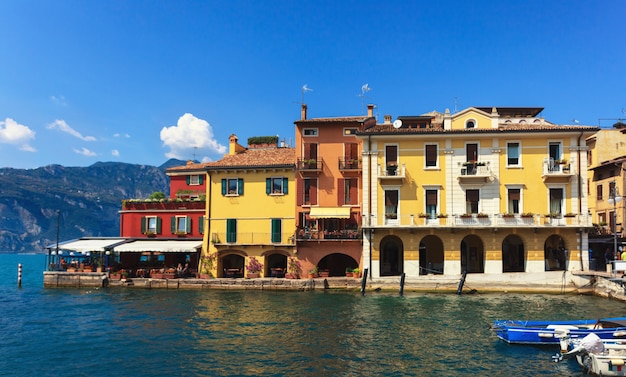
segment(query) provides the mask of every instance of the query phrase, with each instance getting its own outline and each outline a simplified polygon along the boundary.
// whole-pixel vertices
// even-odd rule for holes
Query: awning
[[[346,219],[350,218],[350,207],[311,207],[309,215],[312,218],[342,218]]]
[[[193,253],[198,251],[196,250],[202,246],[202,241],[198,240],[137,240],[119,245],[114,248],[114,252],[146,252],[150,251],[155,252],[178,252]]]
[[[119,244],[126,242],[128,239],[120,238],[83,238],[78,240],[66,241],[58,244],[59,250],[83,252],[104,252]],[[46,249],[52,250],[56,250],[56,244],[53,244],[46,247]]]

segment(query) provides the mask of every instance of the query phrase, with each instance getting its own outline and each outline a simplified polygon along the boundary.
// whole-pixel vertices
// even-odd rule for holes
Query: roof
[[[196,163],[189,161],[186,165],[176,166],[166,169],[166,174],[171,172],[172,173],[177,172],[175,173],[186,172],[193,172],[204,171],[207,163]]]
[[[375,119],[368,116],[346,116],[344,117],[327,117],[313,118],[302,120],[298,120],[293,123],[326,123],[349,122],[364,122],[370,119]]]
[[[126,242],[126,238],[83,238],[75,240],[65,241],[58,245],[60,250],[82,252],[101,252],[112,249],[116,245]],[[57,245],[53,244],[46,247],[46,249],[52,250],[56,250]]]
[[[591,170],[593,170],[613,165],[620,165],[625,162],[626,162],[626,156],[620,156],[622,157],[617,157],[613,159],[606,161],[601,162],[600,164],[590,169]]]
[[[542,107],[496,107],[495,108],[497,112],[500,117],[528,117],[532,118],[535,117],[545,109]],[[495,107],[472,107],[491,115],[492,109]]]
[[[195,252],[202,246],[202,240],[134,240],[115,247],[113,251],[120,252],[143,252],[147,251],[162,252],[186,252],[190,253]]]
[[[277,148],[260,148],[248,149],[243,152],[232,155],[225,155],[221,160],[205,163],[204,166],[207,170],[213,170],[233,168],[295,168],[295,163],[296,157],[294,148]]]
[[[501,123],[496,129],[492,128],[449,129],[449,130],[444,129],[442,125],[438,124],[434,124],[429,128],[394,128],[392,124],[377,124],[376,126],[357,132],[357,135],[368,135],[375,134],[380,135],[403,134],[464,134],[475,133],[479,134],[508,133],[548,132],[596,132],[601,128],[594,126],[566,125],[523,123]]]

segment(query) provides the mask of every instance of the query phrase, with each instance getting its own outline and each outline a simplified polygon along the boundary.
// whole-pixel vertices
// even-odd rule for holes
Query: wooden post
[[[18,288],[21,288],[22,278],[22,263],[18,264]]]

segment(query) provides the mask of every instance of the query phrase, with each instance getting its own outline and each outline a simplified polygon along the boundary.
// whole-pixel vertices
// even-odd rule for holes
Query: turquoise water
[[[549,347],[511,346],[497,340],[487,327],[494,319],[511,318],[543,319],[624,316],[625,304],[601,298],[569,295],[478,294],[458,296],[451,294],[407,294],[399,298],[397,293],[369,292],[363,297],[358,293],[338,291],[328,292],[292,292],[151,290],[118,288],[100,289],[44,289],[42,274],[46,262],[42,255],[0,255],[0,376],[321,376],[583,376],[575,362],[553,364],[550,356],[558,351]],[[17,263],[24,264],[22,289],[17,288]]]

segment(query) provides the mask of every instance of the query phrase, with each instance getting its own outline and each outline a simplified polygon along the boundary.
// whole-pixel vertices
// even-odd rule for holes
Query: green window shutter
[[[146,231],[146,224],[147,220],[146,217],[142,217],[141,220],[141,232],[143,235]]]
[[[186,233],[190,234],[191,232],[192,227],[190,226],[192,225],[191,223],[192,221],[190,216],[187,216],[186,219]]]
[[[231,243],[232,243],[236,242],[237,238],[237,220],[235,219],[227,219],[227,233],[226,238],[227,238],[226,242]]]
[[[204,216],[200,216],[199,218],[198,216],[198,230],[200,234],[204,234]]]
[[[223,196],[227,195],[227,181],[226,179],[222,179],[221,181],[222,185],[222,194]]]
[[[161,233],[162,229],[162,221],[160,217],[157,217],[156,220],[157,224],[156,233],[159,234]]]
[[[190,176],[186,176],[186,184],[189,185],[190,185],[191,178]]]
[[[241,178],[239,178],[238,181],[238,195],[243,195],[244,193],[244,180]]]
[[[268,196],[271,192],[271,178],[266,178],[266,193]]]
[[[281,241],[281,232],[282,234],[281,220],[279,219],[272,219],[271,222],[271,242],[274,243],[280,243]]]
[[[172,234],[176,233],[176,217],[174,216],[173,215],[170,219],[171,232]]]
[[[202,185],[204,181],[203,179],[204,179],[203,175],[200,175],[199,178],[199,184]]]
[[[288,185],[289,181],[287,177],[284,177],[283,180],[283,194],[288,194]]]

